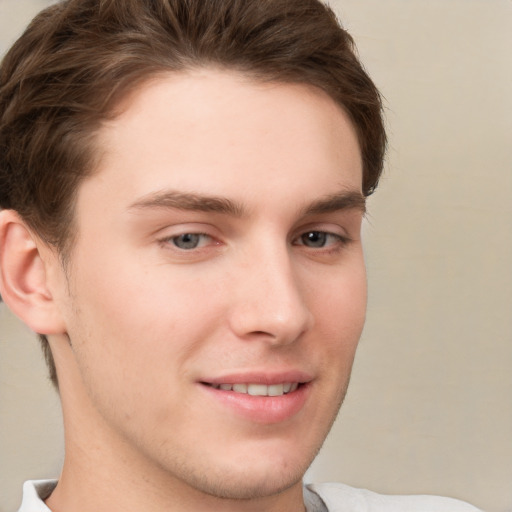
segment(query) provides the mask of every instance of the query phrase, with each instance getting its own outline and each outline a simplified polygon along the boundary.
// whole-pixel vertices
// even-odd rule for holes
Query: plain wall
[[[385,493],[424,493],[448,495],[464,499],[490,512],[512,512],[512,55],[512,2],[508,0],[341,0],[330,2],[355,39],[363,61],[385,96],[390,140],[386,172],[378,190],[369,203],[369,214],[364,231],[369,281],[368,319],[356,361],[350,390],[338,421],[307,478],[316,481],[339,481]],[[0,512],[16,510],[24,478],[57,477],[62,456],[61,431],[58,401],[47,380],[37,341],[1,304],[0,309]],[[4,51],[36,11],[49,2],[41,0],[0,0],[0,53]]]

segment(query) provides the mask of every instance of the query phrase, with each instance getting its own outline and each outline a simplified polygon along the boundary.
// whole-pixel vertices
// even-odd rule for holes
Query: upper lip
[[[272,385],[286,383],[307,383],[314,379],[308,372],[293,369],[289,370],[273,372],[269,371],[248,371],[229,373],[213,377],[203,378],[199,382],[210,384],[242,384],[246,383]]]

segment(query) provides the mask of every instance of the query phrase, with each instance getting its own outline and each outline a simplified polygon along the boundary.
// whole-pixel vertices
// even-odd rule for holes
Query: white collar
[[[57,480],[34,480],[32,481],[26,481],[23,486],[23,498],[21,506],[17,512],[52,512],[45,504],[44,501],[51,493],[57,484]]]

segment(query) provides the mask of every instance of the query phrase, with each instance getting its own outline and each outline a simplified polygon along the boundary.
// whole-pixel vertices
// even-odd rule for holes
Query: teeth
[[[263,384],[249,384],[247,387],[247,391],[249,395],[256,396],[267,396],[268,394],[268,386],[267,386]]]
[[[233,387],[233,391],[240,393],[247,393],[248,387],[246,384],[234,384]]]
[[[234,384],[223,383],[221,384],[212,384],[211,386],[216,389],[227,391],[233,391],[239,393],[248,394],[252,396],[281,396],[288,393],[296,391],[300,383],[294,382],[296,383],[286,383],[270,385],[250,383]]]
[[[272,385],[268,386],[268,396],[280,396],[284,394],[284,386],[283,384],[280,384],[276,385]]]

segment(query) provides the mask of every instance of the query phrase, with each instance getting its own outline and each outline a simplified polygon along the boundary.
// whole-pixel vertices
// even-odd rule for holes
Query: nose
[[[274,247],[268,250],[259,251],[245,258],[242,265],[237,266],[240,270],[234,277],[230,318],[231,328],[240,339],[261,339],[273,345],[288,345],[299,339],[313,324],[313,316],[306,303],[306,290],[300,276],[299,269],[294,268],[293,257],[285,247],[279,249]]]

